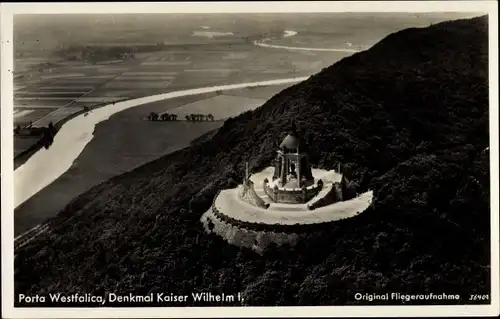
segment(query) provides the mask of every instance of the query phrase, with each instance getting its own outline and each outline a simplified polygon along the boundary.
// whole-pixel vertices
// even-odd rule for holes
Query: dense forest
[[[55,292],[103,294],[107,292],[127,293],[170,292],[185,294],[199,291],[243,293],[245,305],[330,305],[367,303],[354,300],[354,293],[404,292],[409,293],[460,294],[463,299],[447,303],[468,303],[469,294],[490,292],[490,214],[488,102],[488,34],[487,17],[438,23],[427,28],[406,29],[388,36],[370,49],[345,58],[308,79],[277,94],[261,107],[230,119],[210,138],[98,185],[75,199],[50,222],[52,232],[33,241],[19,251],[15,260],[15,292],[29,294]],[[374,190],[374,205],[361,215],[308,234],[296,247],[276,247],[262,256],[227,244],[218,237],[204,234],[199,220],[218,190],[241,182],[246,159],[254,170],[268,166],[273,160],[275,147],[287,133],[292,119],[308,142],[313,165],[332,170],[338,162],[343,163],[349,178],[360,191]]]

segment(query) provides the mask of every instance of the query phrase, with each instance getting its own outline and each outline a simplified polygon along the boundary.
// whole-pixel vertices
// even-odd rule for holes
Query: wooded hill
[[[176,152],[99,185],[74,200],[52,221],[53,233],[34,241],[19,252],[15,262],[15,293],[74,292],[100,294],[108,292],[144,294],[150,292],[171,292],[183,294],[200,291],[232,293],[243,292],[245,305],[326,305],[367,303],[354,300],[354,293],[383,293],[388,292],[461,294],[462,299],[453,303],[467,303],[470,294],[490,292],[490,212],[488,108],[488,35],[487,16],[436,24],[426,28],[408,29],[389,35],[369,50],[348,57],[306,80],[279,93],[261,107],[228,120],[211,139]],[[263,256],[228,245],[216,236],[204,234],[199,220],[218,189],[233,186],[242,180],[246,159],[254,170],[270,165],[277,145],[287,135],[292,118],[308,141],[313,166],[333,170],[337,162],[343,163],[351,180],[357,184],[359,193],[372,188],[375,194],[374,206],[357,217],[336,223],[328,230],[310,234],[294,248],[273,249]]]

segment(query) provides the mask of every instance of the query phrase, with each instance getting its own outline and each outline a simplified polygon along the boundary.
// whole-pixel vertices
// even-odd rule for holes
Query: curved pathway
[[[239,187],[221,191],[215,200],[214,204],[218,211],[229,217],[245,222],[254,223],[277,224],[285,225],[304,224],[314,224],[334,221],[349,218],[357,215],[364,211],[370,206],[373,196],[373,191],[366,192],[353,199],[318,208],[311,210],[307,209],[307,204],[286,204],[272,203],[268,209],[260,208],[247,203],[240,200],[238,196]],[[327,184],[340,181],[341,175],[332,171],[326,171],[317,169],[313,169],[313,175],[324,180]],[[254,183],[256,192],[259,191],[265,177],[272,176],[273,167],[269,167],[250,177]]]
[[[91,111],[87,116],[83,114],[72,119],[65,123],[60,129],[49,149],[40,149],[23,164],[14,171],[14,206],[17,207],[54,181],[69,169],[75,160],[92,139],[95,126],[99,123],[108,119],[114,114],[127,109],[148,103],[186,96],[213,92],[221,90],[229,90],[253,87],[288,84],[306,80],[309,77],[296,77],[283,79],[207,87],[191,89],[138,98],[110,104]]]
[[[290,225],[301,224],[315,224],[329,222],[353,217],[365,211],[371,204],[373,195],[373,191],[366,192],[353,199],[336,203],[328,206],[322,207],[312,210],[307,210],[305,205],[290,205],[290,207],[282,206],[273,208],[273,204],[269,209],[265,209],[254,206],[242,201],[238,197],[238,189],[225,190],[221,192],[215,201],[215,207],[222,213],[227,216],[244,222],[255,223]]]

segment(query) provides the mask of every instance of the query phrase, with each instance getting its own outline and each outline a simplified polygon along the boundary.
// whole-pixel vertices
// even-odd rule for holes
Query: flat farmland
[[[232,14],[200,15],[72,15],[15,16],[14,20],[15,96],[16,123],[33,123],[43,126],[54,123],[86,106],[93,106],[117,100],[219,85],[271,80],[311,75],[351,54],[344,52],[331,52],[267,48],[254,45],[252,41],[266,41],[271,44],[317,48],[366,48],[402,26],[420,26],[425,19],[396,18],[399,14],[386,14],[376,19],[366,14],[280,14],[258,15]],[[95,127],[93,138],[75,160],[72,167],[48,186],[15,209],[15,231],[16,235],[57,214],[71,199],[99,183],[169,153],[189,145],[192,140],[222,125],[222,121],[192,123],[187,121],[167,122],[152,122],[144,119],[150,112],[183,114],[190,113],[212,113],[219,120],[259,106],[275,94],[291,85],[272,86],[233,90],[155,102],[128,109],[113,115]],[[31,142],[15,139],[16,152]],[[433,19],[437,21],[451,19],[449,15]],[[124,48],[134,54],[117,54]],[[401,24],[401,19],[408,19],[406,24]],[[295,36],[290,36],[290,30],[295,31]]]
[[[264,99],[258,99],[239,96],[224,95],[221,95],[201,100],[178,107],[168,112],[169,113],[178,115],[179,119],[183,120],[186,115],[193,114],[212,114],[215,120],[222,120],[236,116],[242,113],[259,107],[267,101]]]
[[[172,113],[171,111],[177,108],[193,103],[207,99],[217,96],[217,93],[204,93],[206,94],[201,94],[181,97],[162,101],[152,102],[137,108],[134,108],[132,113],[132,109],[125,111],[129,113],[122,112],[121,114],[127,115],[128,114],[131,121],[136,121],[132,116],[136,116],[142,119],[146,118],[150,112],[163,113]],[[122,116],[121,120],[125,120],[127,118]]]
[[[23,126],[27,125],[31,122],[33,122],[54,111],[58,109],[56,108],[40,108],[32,109],[16,108],[18,109],[14,109],[14,124],[17,125]]]
[[[29,110],[15,109],[13,113],[13,117],[15,118],[18,117],[22,117],[27,115],[28,114],[32,113],[35,110]]]
[[[32,122],[34,126],[47,126],[50,122],[56,123],[73,114],[82,110],[84,106],[90,107],[120,100],[200,87],[233,84],[307,75],[322,61],[311,62],[309,58],[300,53],[290,53],[286,51],[262,49],[251,44],[235,46],[232,51],[218,45],[212,46],[195,46],[190,49],[188,45],[181,50],[164,50],[136,56],[136,60],[120,61],[111,61],[114,63],[89,64],[82,61],[73,61],[58,63],[52,62],[49,69],[44,68],[26,76],[16,77],[15,107],[21,111],[14,119],[16,124],[25,125]],[[256,108],[277,92],[279,87],[255,88],[245,90],[236,90],[219,97],[215,94],[191,97],[185,102],[189,107],[180,107],[175,111],[181,118],[190,113],[212,114],[219,120],[234,116],[244,111]],[[141,118],[146,117],[149,109],[162,113],[179,106],[170,99],[162,103],[156,103],[147,107],[141,106]],[[21,143],[15,140],[16,149],[19,153],[31,145],[26,142]],[[203,103],[200,99],[209,97]]]
[[[318,70],[324,63],[321,56],[315,57],[316,61],[311,61],[311,57],[300,53],[260,48],[250,44],[239,44],[229,48],[219,43],[212,45],[184,45],[181,50],[177,45],[171,48],[167,46],[158,51],[137,54],[133,60],[117,60],[103,61],[98,64],[90,64],[83,61],[69,61],[51,62],[50,67],[44,67],[31,73],[28,77],[24,75],[16,78],[15,83],[20,90],[16,91],[14,104],[16,108],[31,110],[41,107],[52,108],[69,107],[76,103],[80,106],[86,104],[110,103],[119,100],[201,87],[267,80],[271,79],[309,75]],[[32,116],[36,114],[46,116],[46,114],[32,113],[30,119],[36,127],[61,120],[60,115],[72,113],[61,111],[50,115],[40,121]],[[16,122],[27,122],[23,116],[17,116]],[[41,59],[32,59],[29,63],[41,63]]]
[[[176,114],[191,112],[207,114],[211,113],[218,119],[223,119],[260,106],[268,98],[276,91],[287,86],[267,87],[255,87],[248,91],[235,90],[235,96],[225,95],[234,90],[222,91],[222,96],[216,92],[182,97],[155,102],[128,109],[111,116],[109,120],[99,123],[93,133],[95,137],[77,158],[70,169],[48,186],[16,208],[15,219],[15,234],[18,235],[23,232],[51,217],[66,205],[76,196],[99,183],[103,182],[112,177],[130,170],[166,154],[188,146],[196,138],[223,125],[222,121],[192,123],[188,121],[165,122],[161,121],[152,122],[145,119],[150,112],[162,113],[166,112]],[[263,97],[259,98],[246,97],[243,95]]]
[[[54,111],[48,116],[43,117],[37,122],[37,126],[43,127],[47,127],[51,121],[54,124],[64,119],[69,116],[82,110],[83,108],[84,107],[73,106],[69,106],[67,107],[60,108]]]
[[[176,46],[145,54],[137,54],[133,60],[111,60],[106,63],[91,64],[83,61],[51,61],[50,67],[37,68],[32,72],[16,78],[15,108],[20,110],[15,122],[24,125],[32,122],[34,126],[47,126],[50,122],[56,123],[73,114],[82,110],[84,106],[90,107],[120,100],[202,87],[269,80],[314,74],[323,63],[330,63],[331,57],[324,55],[309,56],[299,52],[261,48],[249,43],[229,47],[218,45],[187,45],[180,48]],[[117,132],[98,129],[104,124],[99,124],[94,133],[96,139],[91,141],[82,155],[85,160],[78,159],[70,171],[55,182],[65,186],[50,186],[34,197],[17,209],[21,212],[32,208],[32,201],[37,207],[61,208],[72,198],[98,181],[103,181],[110,177],[181,147],[187,146],[189,141],[214,128],[220,126],[222,122],[206,123],[190,123],[187,127],[177,123],[152,123],[143,119],[151,112],[161,113],[166,112],[178,114],[181,120],[187,113],[213,114],[216,120],[222,120],[256,108],[282,88],[270,86],[188,97],[143,105],[137,108],[137,112],[128,110],[109,118],[105,127],[113,127]],[[86,183],[76,186],[69,192],[65,183],[81,183],[71,176],[80,176],[87,171],[90,177]],[[16,140],[15,145],[17,154],[31,146],[35,139]],[[118,118],[122,123],[127,122],[127,131],[136,133],[123,137],[119,131],[123,126],[111,124]],[[176,133],[184,137],[174,144],[164,144],[163,139]],[[116,163],[122,161],[116,169],[95,167],[99,162]],[[157,141],[150,136],[162,136],[162,142]],[[127,154],[119,150],[123,148],[134,152]],[[39,195],[44,204],[39,206]],[[99,152],[94,145],[100,145]],[[145,138],[151,140],[144,143]]]
[[[16,208],[15,217],[15,232],[16,236],[53,216],[68,204],[72,199],[88,189],[117,175],[131,170],[161,156],[188,146],[192,140],[208,132],[221,126],[223,122],[201,122],[193,123],[185,121],[171,122],[153,122],[143,119],[151,112],[159,112],[173,109],[181,105],[209,97],[211,95],[198,95],[147,104],[140,107],[128,109],[112,116],[109,120],[102,122],[96,126],[94,133],[95,137],[85,148],[75,161],[70,169],[55,181],[32,197]]]
[[[293,85],[294,84],[286,84],[284,85],[263,86],[259,87],[250,87],[242,89],[231,90],[223,91],[223,95],[239,96],[248,98],[253,99],[262,99],[267,100],[269,99],[278,93]]]
[[[221,85],[226,84],[232,84],[236,82],[230,83],[230,76],[224,71],[217,70],[203,71],[198,71],[186,72],[180,75],[170,83],[166,89],[170,91],[184,90],[199,87],[205,87]]]

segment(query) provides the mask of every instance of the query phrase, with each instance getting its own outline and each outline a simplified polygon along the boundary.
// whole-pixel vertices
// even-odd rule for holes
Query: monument
[[[267,195],[273,202],[294,204],[305,203],[316,195],[321,189],[323,185],[322,181],[318,180],[316,184],[311,169],[307,152],[307,146],[302,137],[298,134],[295,123],[296,122],[292,122],[291,130],[278,147],[274,168],[274,172],[271,183],[266,177],[263,187]]]
[[[283,187],[294,188],[299,188],[303,185],[310,185],[314,180],[309,163],[308,155],[306,152],[307,148],[303,140],[298,134],[296,129],[295,122],[292,122],[292,128],[290,134],[287,135],[280,145],[277,151],[277,156],[275,164],[275,170],[273,176],[273,181],[279,179],[279,185]]]
[[[209,210],[203,214],[201,220],[207,232],[217,234],[230,243],[238,246],[251,248],[257,251],[261,251],[271,242],[281,245],[285,243],[294,244],[297,239],[298,227],[325,224],[339,220],[354,217],[368,208],[372,201],[373,192],[369,191],[348,200],[344,200],[341,184],[344,176],[338,171],[312,168],[309,161],[308,146],[298,132],[295,123],[291,123],[291,129],[282,141],[277,150],[274,165],[266,168],[262,171],[251,174],[247,162],[245,166],[245,173],[242,184],[235,188],[220,190],[215,197]]]

